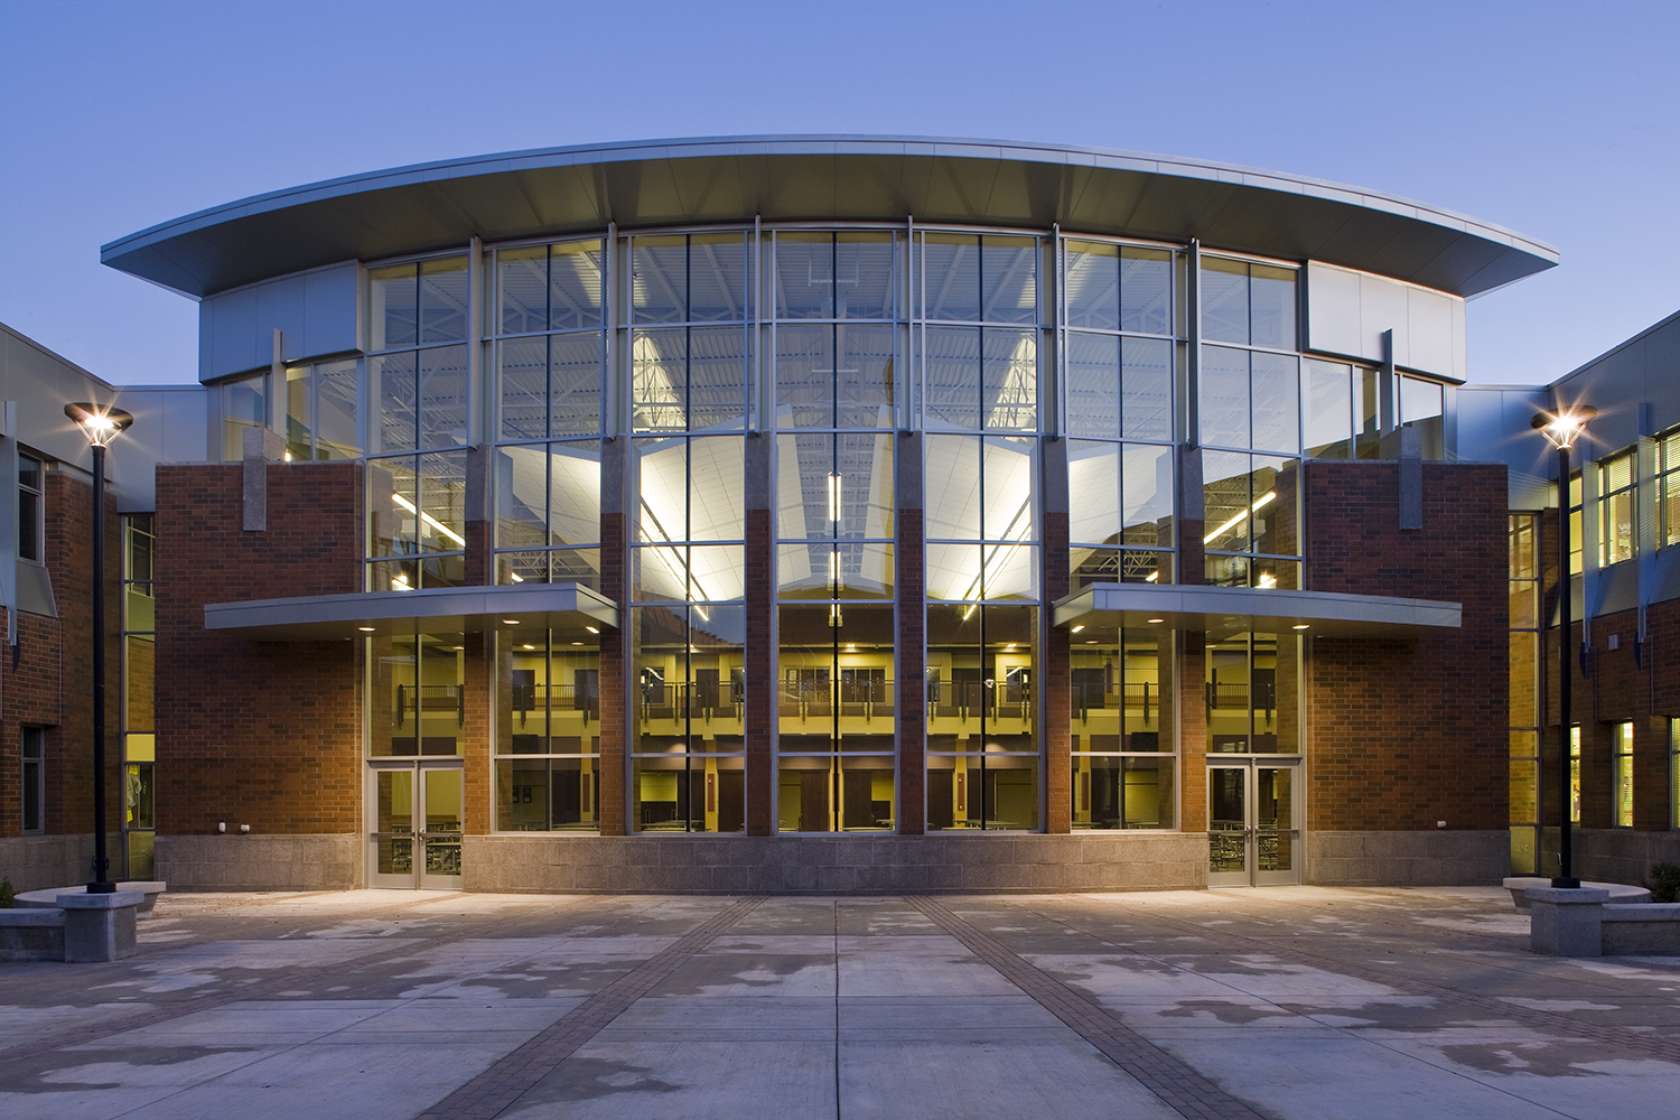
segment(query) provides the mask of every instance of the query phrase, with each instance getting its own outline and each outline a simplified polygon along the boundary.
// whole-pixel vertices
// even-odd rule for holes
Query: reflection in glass
[[[1328,459],[1345,459],[1350,456],[1353,431],[1353,406],[1351,369],[1347,364],[1308,359],[1302,366],[1302,393],[1305,426],[1303,442],[1307,456]]]

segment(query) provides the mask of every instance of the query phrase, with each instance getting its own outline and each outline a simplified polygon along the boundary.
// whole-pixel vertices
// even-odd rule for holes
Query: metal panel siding
[[[296,361],[356,349],[358,342],[356,306],[360,265],[353,261],[275,279],[207,298],[200,304],[201,334],[199,381],[203,382],[267,366],[272,358],[272,333],[277,328],[283,332],[285,360]],[[208,354],[203,340],[209,337]]]
[[[1412,366],[1406,289],[1401,285],[1377,276],[1362,274],[1360,278],[1362,337],[1367,348],[1362,355],[1378,361],[1382,360],[1382,335],[1384,331],[1393,331],[1393,360],[1396,365]]]
[[[1453,327],[1450,297],[1418,288],[1407,289],[1410,360],[1405,364],[1420,371],[1452,375],[1455,364],[1453,349]]]
[[[1307,344],[1309,349],[1354,356],[1367,356],[1361,336],[1359,273],[1311,261],[1306,268]]]

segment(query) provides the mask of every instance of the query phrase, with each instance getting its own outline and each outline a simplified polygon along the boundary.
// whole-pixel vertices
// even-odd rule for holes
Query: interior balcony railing
[[[540,718],[544,712],[549,712],[559,718],[580,718],[585,725],[600,720],[598,688],[572,685],[536,685],[514,685],[511,691],[511,711],[519,726],[524,726],[533,718]]]

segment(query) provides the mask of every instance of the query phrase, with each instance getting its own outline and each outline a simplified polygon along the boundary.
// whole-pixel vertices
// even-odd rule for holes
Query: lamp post
[[[1559,779],[1560,857],[1559,874],[1552,881],[1553,888],[1580,888],[1580,880],[1573,875],[1570,736],[1572,689],[1572,619],[1570,559],[1571,550],[1568,491],[1571,473],[1570,450],[1577,439],[1584,435],[1586,425],[1597,413],[1592,406],[1579,406],[1552,413],[1540,412],[1533,417],[1532,427],[1542,433],[1557,451],[1559,510],[1559,600],[1560,634],[1558,649],[1560,680]]]
[[[116,887],[110,876],[107,843],[105,788],[105,629],[104,622],[105,516],[105,454],[107,446],[134,422],[131,413],[82,401],[64,406],[65,414],[76,423],[91,444],[93,481],[92,488],[93,545],[92,554],[92,668],[93,800],[95,853],[93,875],[86,888],[88,893],[112,893]]]

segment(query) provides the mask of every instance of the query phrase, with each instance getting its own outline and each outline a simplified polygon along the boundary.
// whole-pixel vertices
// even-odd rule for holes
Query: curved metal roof
[[[1341,264],[1469,296],[1556,265],[1556,249],[1491,224],[1360,188],[1197,160],[1025,143],[879,136],[772,136],[649,141],[551,148],[449,160],[359,174],[263,194],[174,219],[108,243],[100,249],[103,263],[192,296],[202,296],[274,276],[353,258],[368,260],[466,243],[475,234],[487,241],[603,228],[610,220],[625,228],[736,221],[759,215],[764,221],[893,220],[912,214],[918,222],[1032,227],[1177,241],[1198,237],[1208,246],[1278,257]]]

